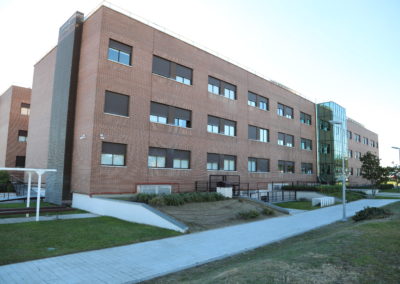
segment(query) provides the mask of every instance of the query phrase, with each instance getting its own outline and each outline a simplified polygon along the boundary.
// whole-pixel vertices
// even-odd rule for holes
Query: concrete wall
[[[29,127],[29,142],[27,146],[27,153],[26,166],[30,168],[47,168],[48,157],[49,135],[50,122],[51,112],[53,83],[55,66],[56,52],[57,48],[54,48],[34,66],[34,72],[31,105],[31,111]]]
[[[181,223],[151,207],[145,204],[99,197],[91,197],[87,195],[74,193],[72,203],[72,207],[88,211],[96,214],[114,217],[120,219],[127,221],[132,222],[150,225],[182,232],[187,231],[188,227]]]

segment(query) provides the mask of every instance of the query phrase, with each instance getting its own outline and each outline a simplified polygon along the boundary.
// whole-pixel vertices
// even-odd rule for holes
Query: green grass
[[[0,225],[0,265],[60,255],[110,247],[158,239],[180,235],[178,232],[146,225],[127,222],[109,217],[98,217],[94,218],[67,220],[62,220],[39,222],[33,222],[13,224],[6,224]]]
[[[365,195],[361,193],[348,190],[346,190],[346,198],[347,202],[350,202],[362,199],[365,199],[366,197]],[[342,191],[341,189],[339,190],[331,190],[321,191],[321,195],[322,194],[329,196],[338,197],[336,198],[342,199]]]
[[[311,206],[311,201],[291,201],[293,202],[289,202],[275,203],[273,204],[284,208],[296,209],[303,210],[311,210],[321,208],[318,206]]]
[[[71,211],[50,212],[44,212],[39,215],[41,216],[48,216],[59,215],[72,214],[87,213],[87,212],[83,210],[76,209]],[[15,208],[26,208],[26,203],[0,203],[0,209]],[[0,215],[0,219],[5,218],[13,218],[24,217],[27,215],[25,214],[16,214],[12,215]],[[59,206],[57,205],[46,202],[41,201],[40,206],[41,208],[44,207]],[[36,199],[35,201],[31,201],[29,209],[30,208],[36,208]],[[35,216],[36,213],[30,213],[30,216]]]
[[[359,283],[367,284],[384,283],[399,283],[400,275],[400,201],[385,207],[395,214],[385,219],[365,221],[355,223],[351,220],[344,222],[340,222],[276,243],[242,254],[146,282],[151,283],[256,283]]]
[[[395,193],[400,193],[400,188],[392,188],[394,189],[389,189],[381,190],[378,192],[382,192]]]

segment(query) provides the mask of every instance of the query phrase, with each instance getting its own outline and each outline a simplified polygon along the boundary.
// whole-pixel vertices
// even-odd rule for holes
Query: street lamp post
[[[346,212],[346,179],[345,160],[345,144],[343,140],[342,142],[342,198],[343,212],[342,221],[347,221]],[[333,125],[338,125],[343,126],[343,123],[340,121],[336,121],[330,120],[329,122]],[[343,136],[344,139],[346,139],[346,133],[344,133]],[[340,130],[343,131],[343,129]]]
[[[400,165],[400,147],[391,146],[393,147],[391,148],[398,150],[399,152],[399,167]]]

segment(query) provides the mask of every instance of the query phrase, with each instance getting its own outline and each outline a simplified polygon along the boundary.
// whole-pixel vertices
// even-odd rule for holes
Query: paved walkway
[[[61,219],[63,220],[72,219],[91,218],[95,217],[99,217],[100,216],[95,214],[89,213],[83,213],[79,214],[66,214],[58,215],[44,216],[40,216],[40,221],[49,221]],[[36,220],[35,213],[32,213],[29,215],[33,217],[27,217],[7,218],[0,218],[0,224],[7,224],[18,223],[31,222]]]
[[[378,195],[377,196],[387,197],[391,197],[400,198],[400,193],[396,193],[384,192],[380,192],[376,194]]]
[[[134,283],[181,270],[236,254],[300,234],[313,229],[341,220],[342,209],[341,205],[337,205],[290,216],[275,218],[228,227],[154,241],[74,254],[8,265],[0,266],[0,283]],[[399,200],[361,200],[348,204],[348,216],[354,215],[358,211],[367,206],[383,206]]]

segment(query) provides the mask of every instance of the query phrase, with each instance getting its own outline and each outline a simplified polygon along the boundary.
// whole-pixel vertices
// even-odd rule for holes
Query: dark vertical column
[[[70,189],[71,179],[71,172],[73,141],[73,136],[76,98],[79,63],[82,29],[84,18],[83,13],[77,12],[59,29],[59,37],[57,47],[56,61],[52,99],[51,121],[50,125],[49,138],[48,168],[53,169],[57,169],[57,173],[48,175],[47,182],[46,200],[53,203],[61,204],[63,200],[67,200],[71,199]]]

